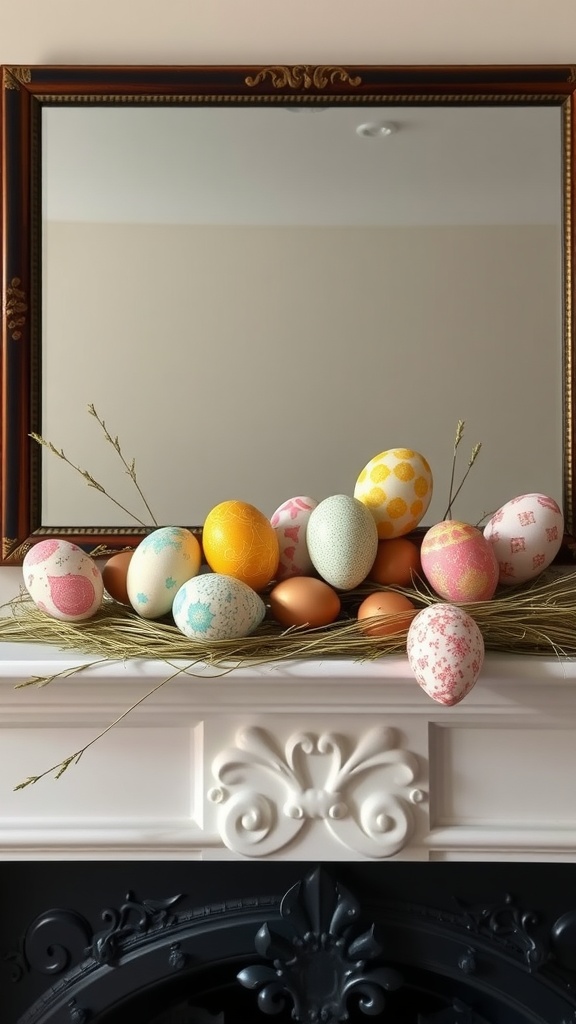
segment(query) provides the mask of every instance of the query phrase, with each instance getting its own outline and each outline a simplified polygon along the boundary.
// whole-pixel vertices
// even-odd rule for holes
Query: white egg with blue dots
[[[135,550],[128,567],[126,583],[130,604],[142,618],[151,619],[159,618],[169,613],[176,593],[183,583],[199,572],[202,558],[200,544],[192,532],[184,527],[160,527],[143,539]]]

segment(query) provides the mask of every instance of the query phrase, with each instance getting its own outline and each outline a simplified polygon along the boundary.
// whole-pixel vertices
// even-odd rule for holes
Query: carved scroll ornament
[[[318,66],[304,65],[285,66],[281,65],[273,65],[262,68],[257,74],[246,77],[245,82],[247,86],[254,87],[269,79],[275,88],[310,89],[323,89],[337,82],[352,86],[357,86],[361,84],[361,76],[352,76],[344,67],[333,65],[322,65]]]
[[[307,827],[323,827],[337,842],[353,853],[373,858],[387,858],[398,852],[408,842],[413,826],[412,805],[420,803],[426,796],[421,789],[412,787],[418,776],[418,764],[416,756],[398,746],[394,730],[386,727],[372,727],[357,741],[355,747],[344,737],[329,733],[319,735],[303,732],[292,733],[281,750],[271,732],[258,726],[237,731],[236,746],[226,748],[215,758],[212,768],[216,785],[208,792],[208,799],[218,805],[218,827],[223,842],[232,851],[252,857],[267,856],[290,843]],[[322,781],[312,783],[311,761],[319,762],[324,774]],[[356,784],[367,773],[372,777],[369,792],[362,793]]]

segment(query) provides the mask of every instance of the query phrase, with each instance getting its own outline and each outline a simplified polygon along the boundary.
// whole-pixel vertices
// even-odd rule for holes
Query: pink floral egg
[[[280,555],[276,577],[278,581],[295,576],[310,576],[313,572],[313,566],[308,551],[306,536],[307,523],[311,513],[318,503],[314,498],[299,496],[285,501],[274,513],[270,520],[278,538]]]
[[[491,518],[485,528],[484,535],[493,548],[499,567],[499,580],[501,584],[513,586],[533,579],[549,566],[560,549],[564,531],[564,518],[558,504],[551,498],[539,493],[530,493],[512,499],[500,508]]]
[[[498,582],[498,562],[493,549],[480,530],[469,524],[451,520],[446,520],[432,527],[424,536],[420,552],[422,569],[431,586],[445,600],[464,603],[490,600],[494,595]]]
[[[407,638],[407,653],[410,666],[418,683],[432,700],[447,706],[452,706],[460,702],[474,686],[480,673],[484,657],[484,641],[478,625],[463,609],[449,604],[438,603],[429,606],[417,613],[410,626]]]
[[[103,594],[103,583],[101,573],[92,558],[76,545],[64,540],[48,539],[33,546],[26,555],[23,562],[23,574],[25,587],[36,606],[50,616],[59,620],[72,622],[85,620],[93,616],[101,606]]]

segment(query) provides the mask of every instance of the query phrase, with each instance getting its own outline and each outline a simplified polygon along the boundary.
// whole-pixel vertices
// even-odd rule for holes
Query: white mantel
[[[43,688],[14,689],[17,682],[82,663],[82,659],[40,645],[1,644],[0,652],[0,859],[227,859],[252,858],[350,860],[393,858],[405,860],[576,860],[576,665],[551,658],[488,655],[476,687],[460,705],[450,709],[434,704],[415,683],[405,659],[389,658],[363,663],[341,660],[290,662],[234,671],[220,677],[202,666],[168,683],[90,750],[56,782],[51,776],[17,793],[12,788],[30,774],[38,774],[83,745],[173,670],[161,662],[106,663]]]

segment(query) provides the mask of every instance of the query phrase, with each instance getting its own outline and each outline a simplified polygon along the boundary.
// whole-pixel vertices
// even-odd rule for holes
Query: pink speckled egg
[[[412,670],[418,683],[432,700],[447,706],[452,706],[460,702],[474,686],[480,673],[484,657],[484,641],[478,625],[463,609],[449,604],[438,603],[421,610],[414,618],[409,628],[407,640],[407,655]]]
[[[493,549],[480,530],[468,524],[448,519],[432,527],[424,536],[420,552],[422,569],[431,586],[445,600],[461,603],[491,600],[497,587],[499,573],[498,562]]]
[[[26,555],[23,562],[23,575],[26,588],[35,605],[51,617],[68,622],[82,621],[91,617],[100,609],[103,595],[103,583],[100,571],[93,560],[76,545],[64,540],[48,539],[33,546]]]
[[[313,571],[313,566],[308,551],[306,540],[306,531],[308,520],[312,511],[319,504],[314,498],[298,496],[284,502],[274,513],[271,518],[271,524],[274,528],[278,537],[280,556],[276,577],[278,581],[295,576],[309,576]]]
[[[499,580],[501,584],[512,586],[534,579],[553,561],[561,546],[564,530],[564,518],[558,504],[551,498],[539,493],[531,493],[514,498],[501,507],[491,518],[485,528],[484,535],[493,548],[499,565]]]

